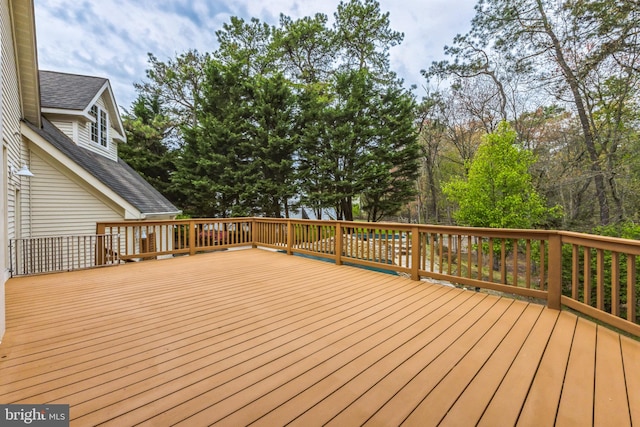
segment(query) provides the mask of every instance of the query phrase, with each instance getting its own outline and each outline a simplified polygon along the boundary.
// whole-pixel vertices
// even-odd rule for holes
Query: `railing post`
[[[411,279],[416,281],[420,280],[419,270],[420,262],[420,234],[418,226],[413,226],[411,230]]]
[[[196,253],[196,240],[195,221],[193,220],[189,220],[189,254],[191,255],[195,255]]]
[[[10,270],[9,268],[10,276],[10,277],[14,277],[14,273],[13,254],[13,249],[12,240],[14,239],[9,239],[9,264]]]
[[[335,248],[336,264],[338,265],[342,265],[343,236],[342,228],[342,224],[340,221],[336,221],[335,237],[334,240],[335,244]]]
[[[250,225],[251,243],[251,247],[255,249],[256,247],[257,249],[257,241],[256,236],[257,230],[255,218],[251,218]]]
[[[100,266],[106,264],[106,251],[104,235],[105,235],[105,228],[104,224],[98,223],[96,225],[96,254],[95,265]]]
[[[294,235],[293,230],[292,224],[290,219],[287,219],[287,252],[288,256],[293,254],[292,249]]]
[[[547,300],[547,306],[552,309],[561,310],[562,282],[562,239],[560,234],[556,233],[549,234],[548,263],[548,277]]]

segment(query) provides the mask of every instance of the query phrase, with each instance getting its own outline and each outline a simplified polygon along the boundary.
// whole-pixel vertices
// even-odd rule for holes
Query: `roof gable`
[[[41,105],[43,113],[65,113],[73,115],[80,115],[91,121],[89,111],[99,98],[104,97],[106,107],[113,127],[119,134],[119,139],[124,139],[125,132],[109,81],[104,78],[40,70],[39,74],[40,78],[40,85]]]
[[[24,122],[29,128],[75,163],[145,215],[164,214],[176,214],[181,213],[178,209],[123,161],[119,159],[115,162],[103,156],[78,146],[63,133],[45,118],[42,119],[43,127],[39,128],[28,122]]]
[[[97,77],[85,76],[40,70],[39,74],[40,78],[41,104],[42,108],[50,108],[68,110],[77,110],[84,111],[90,104],[107,83],[107,79]]]

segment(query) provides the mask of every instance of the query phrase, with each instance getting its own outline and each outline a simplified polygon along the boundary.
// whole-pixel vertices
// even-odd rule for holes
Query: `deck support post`
[[[420,279],[419,271],[420,261],[420,232],[418,227],[414,226],[411,230],[411,279],[415,281],[419,281]]]
[[[97,237],[96,240],[96,244],[95,265],[98,266],[105,265],[107,256],[106,252],[106,248],[104,236],[105,232],[105,225],[97,222],[96,229],[96,233]],[[113,244],[111,244],[110,247],[113,248]]]
[[[335,236],[334,241],[336,265],[343,265],[342,258],[343,242],[343,238],[342,223],[338,221],[336,223]]]
[[[191,256],[196,254],[196,238],[195,221],[191,220],[189,220],[189,253]]]
[[[556,233],[549,234],[548,263],[548,277],[547,300],[547,306],[552,309],[561,310],[562,282],[562,239],[560,234]]]
[[[257,242],[256,235],[257,229],[256,222],[254,218],[251,218],[250,226],[251,246],[253,249],[257,248]]]
[[[293,228],[291,220],[287,220],[287,252],[288,256],[293,254],[292,249],[293,241],[294,237]]]

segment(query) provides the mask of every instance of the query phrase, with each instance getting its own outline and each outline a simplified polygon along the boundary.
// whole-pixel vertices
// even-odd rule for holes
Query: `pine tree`
[[[372,149],[367,173],[364,177],[367,187],[362,194],[362,208],[367,214],[368,221],[378,221],[387,216],[395,214],[408,202],[415,196],[416,190],[415,181],[418,175],[419,167],[418,161],[420,148],[417,140],[416,129],[414,125],[415,103],[412,96],[398,87],[388,87],[379,100],[379,109],[375,117],[379,137],[377,145]]]
[[[297,102],[290,88],[289,84],[281,74],[277,74],[271,77],[258,76],[254,79],[255,87],[253,110],[254,131],[252,136],[254,161],[251,166],[257,178],[252,189],[255,193],[256,206],[260,213],[272,217],[288,216],[293,199],[297,194],[297,176],[294,165],[294,157],[298,147],[298,138],[294,131],[294,116]]]
[[[205,77],[202,87],[202,94],[197,101],[200,106],[197,112],[197,126],[183,125],[184,147],[177,162],[178,170],[173,176],[172,185],[183,193],[185,200],[184,210],[191,215],[203,217],[224,217],[245,215],[252,213],[243,209],[246,205],[239,184],[243,171],[242,163],[250,160],[243,157],[242,152],[246,147],[243,135],[246,129],[246,112],[240,102],[244,88],[238,76],[238,70],[231,67],[226,67],[217,61],[210,61],[205,68]]]
[[[127,136],[127,143],[119,145],[118,150],[119,156],[155,188],[174,202],[177,202],[177,195],[169,190],[170,175],[175,171],[174,158],[175,152],[167,145],[165,137],[171,126],[170,121],[163,111],[158,96],[148,96],[141,94],[132,104],[130,112],[126,112],[123,116],[123,123]]]

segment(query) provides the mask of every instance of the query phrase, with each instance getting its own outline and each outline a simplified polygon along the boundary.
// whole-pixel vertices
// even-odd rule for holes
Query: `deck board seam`
[[[417,289],[421,291],[429,291],[429,289],[421,289],[415,288],[413,289]],[[357,298],[353,300],[356,301],[360,298]],[[166,344],[162,344],[160,347],[164,346]],[[93,367],[89,369],[95,369],[95,367]],[[364,303],[362,303],[358,305],[362,305]],[[229,332],[230,331],[226,331],[225,333]],[[101,356],[104,357],[105,357],[105,355]],[[370,294],[367,295],[370,296]],[[215,329],[217,329],[216,327]],[[107,354],[106,356],[108,356]]]
[[[363,291],[366,289],[371,289],[370,287],[371,283],[363,283],[362,287]],[[111,335],[117,335],[120,333],[114,333],[106,335],[100,336],[100,340],[106,338]],[[384,287],[384,281],[380,281],[380,288],[383,289]],[[301,295],[299,299],[303,299],[308,298],[308,295]],[[215,310],[218,308],[214,307],[213,307],[209,310]],[[30,354],[38,354],[35,352],[31,351]],[[236,308],[232,304],[231,309]],[[58,336],[55,338],[59,339],[62,337]],[[340,292],[340,290],[336,290],[335,292]],[[126,323],[126,319],[122,321]],[[180,316],[180,313],[178,313],[177,316]],[[285,292],[284,295],[288,295]],[[358,289],[360,288],[355,288]]]
[[[230,367],[226,368],[225,367],[225,371],[231,369]],[[286,334],[282,334],[285,335],[291,333],[289,332],[291,331],[287,332]],[[366,311],[366,309],[362,310],[365,311]],[[200,382],[203,380],[198,381]],[[361,305],[363,304],[358,304]],[[244,351],[246,351],[245,349]],[[272,351],[271,349],[270,351]],[[229,357],[231,357],[230,355]]]
[[[441,289],[444,293],[437,298],[439,299],[447,295],[452,293],[453,289],[448,289],[444,288],[446,289]],[[325,336],[319,337],[321,338],[326,336],[335,335],[337,331],[333,330],[330,330]],[[353,332],[355,333],[359,330],[366,327],[371,326],[371,324],[368,324]],[[216,388],[218,388],[229,382],[233,381],[233,379],[231,379],[220,385]],[[349,325],[353,325],[359,322],[362,319],[351,322]],[[191,400],[198,397],[199,396],[196,396],[191,398]],[[267,363],[271,363],[274,361],[272,360],[271,360]],[[342,337],[338,339],[344,339],[344,337]],[[279,359],[283,357],[285,356],[280,356]],[[202,380],[197,381],[202,383]],[[435,302],[436,300],[432,301],[430,302]],[[253,369],[257,369],[257,367]]]
[[[347,408],[359,399],[366,395],[367,393],[395,372],[399,366],[396,366],[390,370],[358,395],[350,402],[346,404],[342,410],[334,415],[329,421],[338,416]],[[412,353],[407,355],[403,362],[405,362],[413,358],[422,351],[423,351],[435,341],[440,338],[446,335],[456,324],[455,322],[442,331]],[[324,397],[324,399],[340,391],[350,383],[354,381],[368,369],[370,369],[376,364],[391,354],[391,352],[382,357],[349,380],[341,385],[330,393],[329,395]],[[488,306],[475,322],[470,323],[463,331],[460,336],[473,327],[473,325],[483,317],[490,310],[497,304],[500,299],[496,298],[492,305]],[[313,408],[309,408],[288,422],[292,422],[309,412]],[[442,351],[433,357],[434,360],[440,354],[445,351],[449,347],[445,347]],[[474,309],[478,307],[486,298],[479,300]],[[471,311],[471,309],[468,313],[464,314],[460,320],[464,319]],[[394,352],[400,349],[399,346]],[[424,329],[421,333],[425,331]]]
[[[345,366],[351,364],[355,360],[363,356],[372,350],[370,349],[352,359],[328,373],[323,377],[315,382],[309,385],[304,389],[302,389],[299,393],[305,391],[327,378],[334,374]],[[383,343],[390,340],[411,327],[417,324],[421,320],[422,320],[429,315],[427,314],[401,330],[375,345],[378,346]],[[443,320],[443,318],[438,319],[438,320],[410,338],[403,345],[414,339],[426,331],[436,326],[437,323]],[[400,347],[397,347],[382,356],[370,365],[364,368],[356,374],[356,376],[360,374],[371,367],[371,366],[398,349]],[[291,379],[285,383],[279,385],[278,388],[280,388],[292,381],[316,368],[316,366],[313,366],[306,371]],[[447,328],[431,339],[425,346],[441,335],[445,333],[454,324],[450,324]],[[485,299],[483,298],[478,300],[472,308],[467,313],[463,314],[463,317],[467,315],[478,305]],[[242,410],[242,409],[256,401],[255,400],[252,402],[250,402],[238,409],[232,413],[228,414],[227,417]],[[454,307],[449,313],[450,313],[458,309]],[[260,400],[265,397],[265,395],[259,397]],[[471,295],[467,300],[472,300]],[[282,403],[282,404],[286,403],[288,400]],[[355,345],[354,343],[352,347]]]
[[[448,305],[452,300],[454,300],[462,295],[463,294],[459,293],[456,295],[451,299],[446,301],[446,303],[442,305],[438,306],[437,310],[444,306]],[[359,332],[368,327],[369,326],[365,326],[344,337],[341,337],[339,341],[343,340],[345,338],[355,334]],[[363,338],[359,341],[351,345],[357,344],[363,341],[369,337],[369,336],[374,335],[378,333],[378,331],[377,331]],[[323,350],[328,347],[326,346],[324,347],[319,349],[315,352],[312,354],[314,354]],[[247,388],[238,391],[238,392],[234,393],[234,395],[242,391],[250,387],[250,386],[245,387]],[[338,354],[343,352],[347,349],[343,349]],[[233,396],[233,395],[228,395],[225,399],[230,397]],[[213,403],[216,404],[222,402],[220,401]],[[207,409],[208,408],[205,408],[200,411],[201,412]],[[221,418],[215,422],[219,421],[225,418]],[[186,421],[187,417],[181,421]],[[265,378],[261,378],[260,381],[261,381]],[[451,293],[452,292],[448,292],[447,294]],[[191,416],[196,415],[195,413]],[[213,404],[209,406],[210,408]],[[430,314],[432,313],[431,311]],[[308,354],[307,357],[309,356]],[[207,393],[209,392],[208,390]]]
[[[474,346],[470,347],[463,357],[459,359],[457,363],[451,367],[447,374],[442,376],[440,380],[432,387],[430,391],[425,394],[421,401],[417,403],[413,409],[405,418],[402,423],[403,424],[407,422],[407,421],[429,395],[435,391],[438,387],[447,377],[462,361],[466,359],[470,352],[472,352],[477,345],[478,341]],[[491,355],[499,345],[509,334],[518,323],[519,320],[523,315],[526,311],[526,307],[503,334],[501,334],[501,337],[495,347],[491,352]],[[488,360],[489,356],[487,358],[483,364]],[[539,313],[537,319],[541,315]],[[495,325],[498,323],[494,323],[494,327]]]

